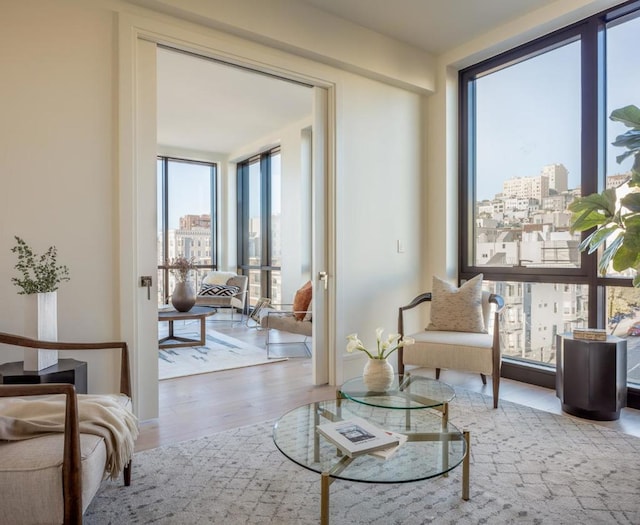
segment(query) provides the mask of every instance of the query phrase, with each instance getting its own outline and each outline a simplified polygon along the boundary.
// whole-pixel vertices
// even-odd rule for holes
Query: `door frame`
[[[122,339],[130,342],[134,409],[141,420],[158,417],[157,306],[153,300],[157,293],[156,278],[151,291],[151,302],[147,298],[147,289],[140,286],[140,275],[156,275],[155,222],[143,213],[149,194],[153,195],[154,211],[156,195],[151,186],[156,184],[156,152],[151,150],[156,147],[155,50],[158,44],[314,86],[314,124],[320,127],[314,131],[313,178],[313,219],[314,231],[312,267],[314,274],[314,292],[313,384],[335,384],[337,373],[337,355],[335,341],[335,201],[336,82],[331,80],[328,68],[300,57],[226,34],[185,23],[174,25],[121,12],[118,17],[119,95],[118,117],[119,177],[119,249],[120,331]],[[321,271],[329,276],[327,286],[318,278]],[[154,247],[151,251],[147,237],[153,239]],[[152,222],[154,234],[149,235]]]

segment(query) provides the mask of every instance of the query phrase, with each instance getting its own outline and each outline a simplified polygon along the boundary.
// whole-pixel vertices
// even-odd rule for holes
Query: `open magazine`
[[[361,418],[354,417],[347,420],[322,424],[317,426],[317,431],[327,439],[334,444],[345,454],[352,457],[398,446],[400,442],[398,435],[392,432],[388,432],[376,426]]]

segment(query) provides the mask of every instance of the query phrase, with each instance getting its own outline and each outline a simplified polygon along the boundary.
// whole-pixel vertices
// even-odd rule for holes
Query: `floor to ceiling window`
[[[279,148],[275,148],[237,164],[238,204],[238,265],[242,273],[249,276],[249,301],[252,306],[262,297],[271,299],[272,303],[281,304],[281,168],[281,157]]]
[[[217,169],[216,164],[163,157],[157,159],[157,188],[158,220],[157,231],[158,275],[158,304],[166,304],[174,286],[174,276],[170,271],[171,261],[178,257],[193,258],[198,270],[192,276],[194,287],[199,285],[204,275],[209,271],[217,268],[216,236],[217,226],[216,203],[216,177]]]
[[[589,255],[579,252],[580,234],[570,231],[571,214],[566,207],[577,197],[612,187],[623,187],[630,178],[631,159],[619,165],[615,158],[623,151],[610,144],[627,129],[622,124],[609,121],[608,116],[614,109],[632,104],[640,107],[640,1],[590,18],[460,72],[461,157],[460,162],[460,280],[483,272],[487,287],[504,296],[506,304],[503,347],[506,361],[525,370],[555,369],[556,335],[580,327],[601,327],[628,340],[628,380],[630,387],[640,387],[640,290],[633,288],[629,274],[597,274],[597,253]]]

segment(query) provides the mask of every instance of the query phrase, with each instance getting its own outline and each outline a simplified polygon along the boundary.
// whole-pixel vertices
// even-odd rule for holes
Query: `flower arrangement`
[[[22,278],[13,277],[11,281],[22,290],[17,293],[22,295],[27,294],[31,294],[44,293],[56,291],[62,282],[70,280],[67,265],[57,265],[57,250],[55,246],[51,246],[44,254],[37,256],[26,242],[18,236],[14,236],[17,244],[10,250],[18,255],[18,261],[14,268],[22,273]]]
[[[352,352],[358,350],[365,352],[370,359],[377,359],[382,360],[387,358],[395,351],[399,348],[416,343],[413,338],[407,337],[401,338],[400,334],[392,332],[384,342],[382,338],[383,328],[376,328],[377,353],[375,355],[371,352],[367,350],[362,342],[358,337],[357,333],[351,334],[347,336],[348,343],[346,348],[348,352]]]
[[[188,259],[182,256],[180,256],[172,260],[170,264],[170,271],[176,278],[180,282],[186,282],[189,276],[189,272],[196,268],[195,257],[192,257]]]

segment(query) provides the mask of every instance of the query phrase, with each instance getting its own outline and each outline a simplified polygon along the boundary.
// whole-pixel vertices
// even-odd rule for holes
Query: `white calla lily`
[[[346,350],[351,353],[355,350],[359,350],[364,352],[372,359],[386,359],[395,351],[399,348],[416,343],[413,338],[407,337],[401,339],[401,335],[397,333],[391,333],[384,342],[382,337],[384,330],[383,328],[376,328],[376,338],[377,352],[373,354],[367,350],[363,343],[358,337],[358,333],[352,333],[347,336],[347,345]]]

